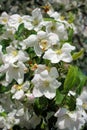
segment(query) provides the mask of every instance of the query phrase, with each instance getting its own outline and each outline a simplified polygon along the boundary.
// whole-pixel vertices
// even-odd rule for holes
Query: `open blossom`
[[[65,108],[60,108],[55,114],[56,117],[58,117],[56,124],[56,127],[60,129],[75,130],[80,130],[81,128],[85,123],[87,119],[87,115],[85,111],[83,109],[70,112],[70,111]]]
[[[5,12],[4,11],[1,15],[0,20],[0,24],[7,25],[9,19],[9,15]]]
[[[76,48],[68,43],[64,43],[66,44],[63,44],[62,48],[57,50],[55,50],[51,49],[51,48],[46,51],[43,57],[45,59],[47,59],[51,61],[51,63],[57,63],[61,61],[67,62],[68,63],[72,61],[72,57],[70,53],[71,53],[72,50],[76,50],[74,49]]]
[[[22,47],[22,49],[25,49],[29,47],[34,47],[34,52],[35,50],[36,55],[40,57],[42,54],[44,52],[54,45],[59,45],[59,38],[57,34],[53,33],[48,33],[44,31],[39,31],[38,30],[37,35],[33,35],[35,34],[29,36],[28,38],[23,40],[23,42],[20,42],[20,44]]]
[[[17,31],[20,24],[23,23],[24,23],[24,27],[30,30],[33,28],[33,27],[30,21],[29,21],[31,17],[28,15],[21,16],[18,14],[14,14],[10,16],[8,22],[8,28],[14,28],[15,30],[16,31]]]
[[[77,103],[77,108],[78,106],[80,110],[82,108],[86,110],[87,110],[87,91],[86,87],[84,87],[80,96],[76,99]]]
[[[32,80],[33,85],[34,83],[33,93],[34,97],[40,97],[44,95],[46,98],[50,99],[54,98],[56,94],[56,89],[62,84],[55,79],[58,77],[58,73],[55,67],[53,67],[49,70],[48,71],[45,67],[44,71],[43,68],[42,70],[43,66],[42,67],[42,69],[40,66],[40,68],[35,74],[33,79]]]
[[[37,36],[37,41],[35,45],[34,44],[34,49],[37,56],[41,56],[41,54],[45,51],[49,49],[47,48],[49,48],[53,45],[57,45],[59,43],[59,39],[57,35],[54,33],[47,33],[43,31],[38,31]]]
[[[13,94],[12,99],[17,99],[18,100],[22,99],[25,95],[25,94],[29,88],[30,83],[27,81],[23,84],[21,85],[14,85],[11,89],[11,93]]]
[[[8,83],[12,83],[10,82],[14,79],[20,84],[23,82],[24,78],[24,74],[26,69],[27,69],[24,63],[22,63],[28,61],[29,57],[28,57],[27,53],[20,50],[21,51],[18,51],[14,48],[10,46],[6,48],[7,52],[7,54],[3,54],[2,59],[3,63],[0,68],[0,72],[2,73],[6,73],[6,80]]]
[[[43,17],[40,9],[38,8],[34,9],[32,12],[32,16],[30,20],[31,20],[33,27],[36,31],[40,30],[42,26],[40,26],[40,24],[43,20]]]
[[[46,28],[46,30],[48,33],[52,32],[57,34],[60,40],[64,39],[67,40],[68,39],[68,35],[65,27],[63,23],[61,22],[62,23],[58,22],[60,23],[50,21],[47,25]]]
[[[18,61],[25,62],[29,60],[29,57],[27,53],[21,50],[18,51],[17,49],[11,46],[8,46],[6,49],[7,53],[3,55],[3,62],[6,64],[12,64]]]

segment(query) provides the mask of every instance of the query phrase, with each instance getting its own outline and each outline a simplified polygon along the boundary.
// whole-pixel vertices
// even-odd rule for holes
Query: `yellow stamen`
[[[61,16],[60,19],[63,20],[66,18],[63,16]]]
[[[58,54],[62,54],[62,50],[60,49],[55,52]]]
[[[44,83],[44,87],[48,87],[49,85],[49,81],[45,80]]]
[[[87,103],[83,103],[82,107],[85,109],[87,109]]]
[[[7,23],[8,21],[8,19],[7,18],[3,18],[2,21],[2,22]]]
[[[35,63],[31,68],[32,71],[35,71],[38,67],[37,63],[36,65]]]
[[[42,50],[46,50],[47,46],[47,42],[48,44],[47,40],[43,39],[42,41],[41,39],[40,46],[42,49]]]
[[[13,87],[17,90],[18,90],[22,89],[22,85],[14,85]]]
[[[12,51],[13,56],[17,56],[18,52],[16,51]]]
[[[20,23],[23,21],[21,17],[18,19],[19,24]]]

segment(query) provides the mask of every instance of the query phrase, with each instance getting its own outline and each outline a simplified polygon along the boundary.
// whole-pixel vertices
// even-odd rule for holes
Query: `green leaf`
[[[70,66],[69,71],[68,69],[68,73],[64,82],[64,91],[67,92],[73,88],[73,86],[74,88],[77,83],[78,75],[78,68],[75,66]]]
[[[76,108],[76,97],[75,97],[71,95],[72,96],[67,96],[66,99],[65,104],[67,108],[71,111],[74,111]]]
[[[73,23],[75,19],[75,14],[70,12],[68,14],[68,21],[69,23]]]
[[[0,88],[0,93],[4,93],[4,92],[8,91],[9,88],[1,85]]]
[[[41,115],[42,114],[45,109],[46,111],[47,105],[48,107],[48,102],[47,98],[43,97],[42,97],[35,99],[34,106],[35,113],[38,115]]]
[[[38,33],[34,30],[29,30],[24,27],[24,23],[23,23],[19,25],[18,29],[15,34],[15,39],[21,41],[25,39],[31,35],[32,34],[36,34]]]
[[[6,117],[7,113],[6,115],[6,112],[2,112],[1,114],[0,112],[0,116]]]
[[[44,18],[44,21],[48,21],[57,22],[54,18],[48,17],[50,18]]]
[[[3,53],[6,53],[6,47],[9,46],[12,40],[10,39],[4,39],[0,41],[0,45],[2,45],[2,49]]]
[[[81,51],[74,53],[72,56],[74,61],[75,60],[76,60],[82,56],[84,52],[84,49],[79,50]]]
[[[78,74],[78,79],[79,77],[78,85],[76,90],[77,94],[79,94],[80,95],[83,88],[87,80],[87,76],[85,76],[79,69]]]
[[[73,35],[74,31],[72,27],[71,29],[70,26],[67,31],[68,31],[68,42],[72,42]]]
[[[61,104],[65,96],[66,95],[62,94],[58,89],[56,92],[56,102],[55,103],[59,105]]]
[[[0,35],[2,35],[6,30],[4,25],[0,24]]]

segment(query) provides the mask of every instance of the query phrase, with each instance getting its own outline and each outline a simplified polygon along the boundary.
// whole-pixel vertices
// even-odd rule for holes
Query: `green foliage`
[[[0,116],[6,117],[7,113],[6,115],[6,112],[2,112],[1,111]]]
[[[4,39],[0,41],[0,45],[2,45],[2,49],[3,53],[6,53],[6,47],[8,47],[10,45],[11,41],[11,39]]]
[[[6,30],[4,26],[5,25],[0,24],[0,35],[2,35]]]
[[[78,85],[76,89],[77,94],[81,94],[82,89],[84,86],[87,80],[87,76],[84,75],[81,71],[80,69],[78,72]]]
[[[74,61],[75,60],[76,60],[82,56],[84,52],[84,49],[82,49],[78,52],[75,52],[72,56]]]
[[[70,26],[67,31],[68,31],[68,42],[72,43],[73,35],[74,31],[72,27],[71,29]]]
[[[71,96],[66,96],[66,100],[65,102],[66,108],[67,106],[70,111],[74,111],[76,108],[76,98],[74,96],[70,95]]]
[[[80,94],[82,89],[84,86],[86,82],[87,78],[80,70],[80,68],[79,70],[77,66],[73,66],[71,65],[68,71],[66,78],[64,82],[64,91],[67,92],[70,90],[75,89],[78,95],[79,94]]]
[[[18,28],[18,29],[15,34],[15,39],[21,41],[25,39],[30,35],[32,34],[36,34],[36,31],[34,30],[29,30],[24,27],[24,23],[21,23]]]
[[[44,97],[40,97],[42,98],[36,98],[34,104],[34,109],[36,114],[38,115],[45,114],[42,112],[46,110],[48,105],[48,100]]]
[[[72,88],[76,86],[77,82],[78,74],[78,68],[76,66],[72,66],[72,64],[69,68],[68,73],[65,80],[64,85],[64,91],[67,92],[72,89]]]
[[[60,105],[64,99],[65,95],[63,94],[58,90],[56,92],[56,102],[54,102],[58,105]]]
[[[50,18],[44,18],[45,21],[48,21],[57,22],[54,18],[48,17]]]
[[[75,14],[71,12],[69,12],[68,15],[68,21],[69,23],[73,23],[75,19]]]

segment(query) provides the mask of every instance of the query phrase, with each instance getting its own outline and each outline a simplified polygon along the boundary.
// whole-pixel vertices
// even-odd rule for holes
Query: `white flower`
[[[70,111],[65,108],[60,108],[55,114],[56,117],[58,117],[56,124],[56,126],[60,129],[75,130],[80,130],[81,128],[85,123],[87,119],[87,115],[84,110],[82,110],[78,111],[78,110],[70,112]]]
[[[33,85],[34,83],[33,93],[34,97],[40,97],[44,95],[46,98],[50,99],[54,98],[56,94],[56,89],[62,84],[55,79],[58,77],[58,73],[55,67],[53,67],[49,70],[51,71],[49,71],[46,69],[43,70],[43,68],[40,72],[40,70],[36,71],[40,73],[35,73],[34,78],[32,80]]]
[[[58,45],[59,43],[59,39],[57,35],[58,34],[52,33],[47,33],[43,31],[38,31],[37,36],[37,41],[35,45],[34,44],[34,49],[37,56],[41,56],[41,55],[44,51],[48,50],[48,48],[52,47],[54,45]]]
[[[19,117],[24,115],[24,108],[20,108],[16,113],[16,117],[17,115]]]
[[[15,118],[16,110],[11,111],[13,112],[8,113],[7,117],[6,118],[5,123],[4,123],[6,128],[9,129],[10,129],[15,125],[19,124],[20,120],[21,119],[17,119]]]
[[[1,129],[4,128],[4,124],[5,120],[4,117],[0,116],[0,127]]]
[[[64,44],[63,44],[62,48],[57,50],[52,50],[51,48],[46,51],[43,57],[45,59],[47,59],[51,61],[51,63],[57,63],[61,61],[67,62],[67,63],[72,61],[73,60],[71,54],[70,54],[73,49],[74,51],[75,47],[67,43],[66,43]]]
[[[12,97],[12,99],[16,99],[19,100],[23,98],[24,96],[24,91],[22,90],[20,90],[16,92]]]
[[[33,10],[32,13],[32,18],[30,19],[32,23],[34,30],[38,31],[39,30],[40,30],[42,26],[40,26],[40,24],[43,20],[42,14],[40,9],[38,8],[37,8]]]
[[[29,88],[30,84],[27,80],[24,84],[20,85],[14,85],[11,89],[11,93],[13,94],[12,99],[16,99],[19,100],[23,98],[24,98],[25,94],[25,93]]]
[[[41,119],[40,117],[36,115],[34,111],[33,112],[32,107],[31,109],[25,108],[24,114],[25,115],[20,117],[20,122],[19,127],[20,125],[23,129],[24,127],[30,130],[33,128],[35,129],[38,124],[40,123]]]
[[[84,87],[82,92],[80,96],[76,99],[77,103],[76,101],[77,105],[78,108],[79,106],[80,110],[82,108],[86,110],[87,110],[87,88],[85,87]]]
[[[38,30],[37,35],[31,34],[33,35],[31,35],[26,39],[25,39],[21,42],[20,43],[21,47],[22,45],[22,49],[25,49],[29,47],[34,47],[34,50],[37,56],[41,56],[41,54],[49,48],[53,46],[54,45],[59,45],[59,39],[57,34],[53,33],[48,33],[44,31],[39,31]]]
[[[18,51],[14,48],[11,46],[10,46],[6,48],[7,54],[3,54],[2,59],[2,60],[4,64],[1,65],[0,70],[1,73],[6,73],[6,80],[8,83],[12,83],[10,82],[14,79],[20,84],[23,82],[24,78],[24,74],[26,69],[27,69],[24,63],[22,62],[25,62],[29,60],[28,54],[27,53],[20,50]]]
[[[26,67],[25,66],[22,62],[18,62],[17,65],[9,66],[9,67],[6,73],[6,82],[7,80],[10,84],[14,78],[18,83],[19,84],[21,84],[22,83],[24,79],[24,75]]]
[[[6,48],[7,54],[4,54],[3,57],[3,62],[5,63],[12,64],[18,61],[20,61],[25,62],[29,60],[29,58],[27,53],[21,50],[17,51],[19,50],[15,50],[17,49],[11,46],[9,46]]]
[[[0,24],[2,24],[6,25],[7,24],[9,19],[9,15],[5,12],[4,11],[1,15],[0,20]]]
[[[61,39],[66,40],[68,39],[68,36],[65,25],[61,22],[49,22],[46,27],[46,31],[49,33],[52,32],[57,34],[60,40],[63,40]]]
[[[17,30],[19,25],[22,23],[22,19],[20,15],[18,14],[14,14],[9,17],[8,26],[11,28],[15,28],[15,30]]]
[[[5,73],[6,73],[6,81],[9,83],[11,83],[14,78],[16,80],[18,84],[22,84],[22,83],[24,79],[24,74],[26,69],[27,69],[23,63],[22,62],[18,62],[15,66],[15,64],[10,65],[6,64],[5,65],[0,67],[0,72]]]
[[[33,47],[37,41],[37,36],[33,34],[31,35],[30,36],[19,43],[22,47],[23,50],[27,49],[29,47]]]

